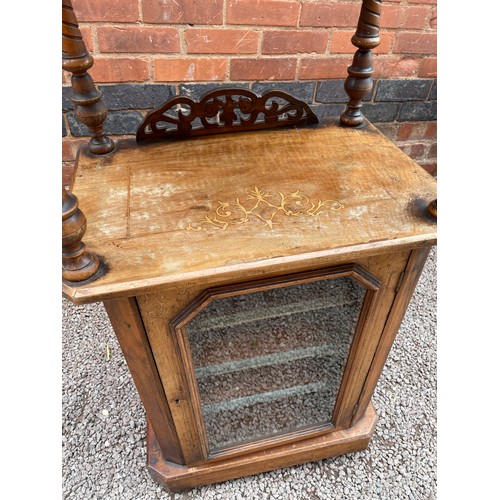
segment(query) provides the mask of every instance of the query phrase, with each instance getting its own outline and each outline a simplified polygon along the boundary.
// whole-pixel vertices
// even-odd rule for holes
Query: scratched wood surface
[[[335,256],[367,255],[434,244],[436,237],[436,222],[426,212],[427,204],[436,198],[436,181],[372,126],[362,130],[343,128],[333,124],[223,135],[143,145],[127,139],[118,143],[116,153],[101,158],[80,151],[73,189],[87,218],[86,246],[105,260],[108,272],[91,284],[76,286],[63,284],[63,293],[74,302],[88,302],[149,292],[156,287],[168,284],[175,286],[187,281],[208,279],[210,275],[225,276],[227,280],[256,277],[261,273],[276,273],[335,263]]]

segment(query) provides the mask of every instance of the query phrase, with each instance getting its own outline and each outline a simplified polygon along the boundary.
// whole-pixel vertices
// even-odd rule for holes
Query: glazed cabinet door
[[[375,354],[403,271],[411,252],[399,252],[319,269],[226,285],[184,288],[182,295],[176,289],[137,298],[138,302],[181,452],[189,466],[235,456],[321,434],[347,428],[363,415],[370,398],[359,401],[362,394],[371,396],[378,377],[374,377],[373,387],[365,387]]]

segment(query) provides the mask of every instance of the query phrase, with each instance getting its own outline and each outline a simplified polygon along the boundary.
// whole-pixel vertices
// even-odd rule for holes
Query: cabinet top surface
[[[287,266],[318,265],[335,255],[386,251],[435,242],[436,221],[425,213],[428,203],[436,198],[436,181],[372,126],[362,130],[348,129],[333,124],[297,128],[247,132],[141,145],[132,140],[120,141],[116,153],[100,158],[80,151],[73,190],[87,219],[87,230],[83,240],[88,249],[104,258],[107,273],[90,284],[76,286],[63,283],[63,294],[75,302],[88,302],[116,296],[143,293],[168,284],[175,286],[216,275],[244,275],[249,272],[278,272]]]

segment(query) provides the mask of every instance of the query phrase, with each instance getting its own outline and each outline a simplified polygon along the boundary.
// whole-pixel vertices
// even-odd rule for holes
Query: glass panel
[[[351,277],[341,277],[255,292],[214,300],[186,325],[200,394],[210,451],[324,423],[330,421],[345,364],[366,290]]]

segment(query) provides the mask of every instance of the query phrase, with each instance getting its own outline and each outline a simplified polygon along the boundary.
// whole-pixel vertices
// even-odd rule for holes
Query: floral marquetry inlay
[[[317,217],[329,211],[336,211],[345,207],[338,201],[327,199],[314,201],[309,197],[297,190],[289,194],[267,192],[256,187],[242,201],[239,197],[234,201],[218,201],[219,205],[212,214],[208,214],[202,219],[196,222],[189,222],[185,229],[189,231],[198,231],[205,227],[213,227],[224,230],[231,226],[235,226],[254,221],[261,223],[271,229],[286,218],[303,217]]]

